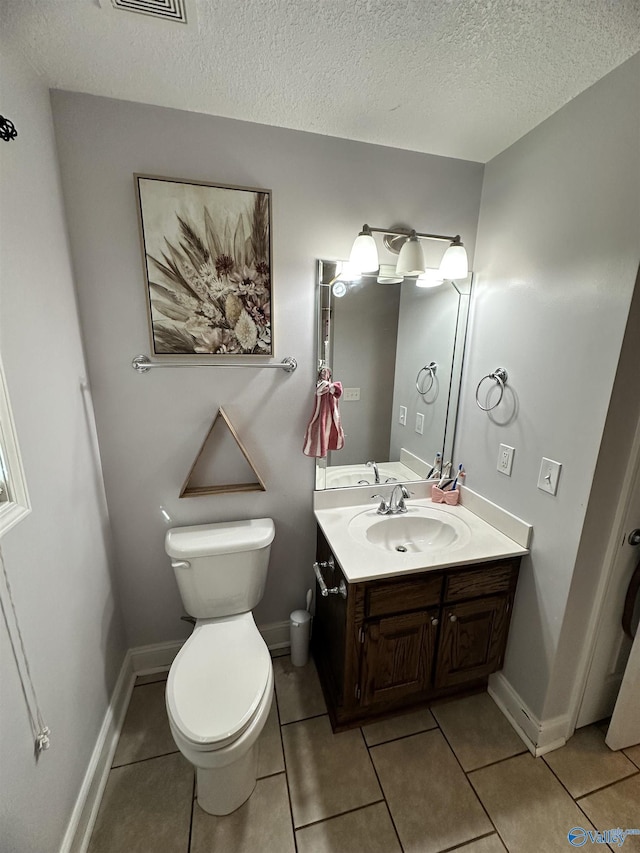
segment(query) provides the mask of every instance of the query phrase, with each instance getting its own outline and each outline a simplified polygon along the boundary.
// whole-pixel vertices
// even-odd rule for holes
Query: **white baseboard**
[[[166,642],[136,647],[129,650],[131,661],[132,670],[135,675],[148,674],[160,671],[164,671],[170,667],[173,661],[183,644],[184,640]]]
[[[93,751],[59,853],[86,853],[95,823],[135,681],[136,675],[167,671],[184,642],[180,640],[132,648],[127,651]],[[276,656],[287,653],[290,645],[289,620],[258,627],[272,655]]]
[[[543,721],[539,720],[518,694],[501,671],[490,676],[488,687],[488,692],[521,738],[531,753],[537,757],[559,748],[565,745],[570,735],[569,728],[570,724],[569,715],[564,715]]]
[[[272,655],[275,656],[288,653],[290,646],[290,622],[287,620],[282,622],[272,623],[258,627]]]
[[[90,839],[109,774],[126,712],[134,685],[135,677],[131,664],[131,654],[127,651],[115,686],[71,816],[60,849],[59,853],[85,853]]]

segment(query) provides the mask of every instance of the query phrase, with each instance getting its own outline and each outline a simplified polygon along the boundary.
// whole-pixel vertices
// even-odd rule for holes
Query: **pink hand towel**
[[[303,448],[303,453],[308,456],[315,457],[326,457],[328,450],[340,450],[344,444],[344,433],[342,428],[338,406],[338,401],[343,392],[342,383],[331,381],[331,371],[327,368],[323,368],[316,386],[314,410],[306,430]]]

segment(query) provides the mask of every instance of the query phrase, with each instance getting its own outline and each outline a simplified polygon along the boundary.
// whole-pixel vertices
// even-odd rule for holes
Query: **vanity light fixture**
[[[378,274],[377,279],[378,284],[389,285],[402,284],[404,276],[400,274],[396,271],[396,266],[391,264],[381,264]]]
[[[403,244],[400,250],[396,268],[398,275],[407,276],[419,275],[425,271],[425,262],[423,252],[415,230],[412,230],[408,238]]]
[[[337,275],[328,283],[332,290],[334,296],[338,298],[344,297],[348,291],[358,284],[361,279],[361,275],[350,261],[336,262]]]
[[[444,283],[444,278],[439,270],[430,268],[426,268],[424,272],[420,274],[416,280],[416,286],[422,288],[432,288],[440,286]]]
[[[373,228],[365,224],[354,242],[350,256],[350,262],[360,274],[372,274],[377,272],[379,267],[378,251],[374,237],[374,233],[384,234],[383,243],[388,250],[399,255],[395,273],[399,277],[422,275],[426,270],[421,240],[434,240],[449,243],[440,264],[440,275],[442,279],[454,280],[466,278],[468,274],[468,263],[466,251],[459,235],[451,236],[420,232],[406,228]],[[392,276],[379,274],[381,278],[388,279]]]
[[[354,241],[351,251],[349,263],[362,274],[377,272],[379,265],[378,252],[377,247],[370,228],[367,224],[363,224],[363,228]]]
[[[468,262],[466,250],[460,240],[460,236],[457,235],[446,250],[441,262],[439,270],[440,274],[443,279],[462,279],[468,277]]]

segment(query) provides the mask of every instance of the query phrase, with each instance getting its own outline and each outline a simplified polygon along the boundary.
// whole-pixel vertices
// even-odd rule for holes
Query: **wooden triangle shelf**
[[[220,407],[189,471],[180,493],[179,498],[212,495],[216,494],[246,492],[251,491],[266,491],[266,486],[239,437],[235,429],[224,410]],[[256,478],[253,482],[197,486],[191,484],[192,477],[207,445],[219,418],[221,418]]]

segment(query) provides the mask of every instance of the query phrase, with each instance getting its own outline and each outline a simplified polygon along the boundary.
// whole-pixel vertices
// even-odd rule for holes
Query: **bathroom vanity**
[[[489,675],[502,667],[521,557],[528,550],[463,507],[439,507],[426,500],[410,503],[406,517],[376,517],[375,508],[362,506],[316,510],[318,571],[330,594],[322,595],[318,580],[312,647],[334,731],[344,729],[414,707],[426,706],[441,698],[484,690]],[[421,538],[417,534],[407,542],[407,531],[419,531],[421,523],[437,525]],[[441,537],[440,527],[449,535]]]

